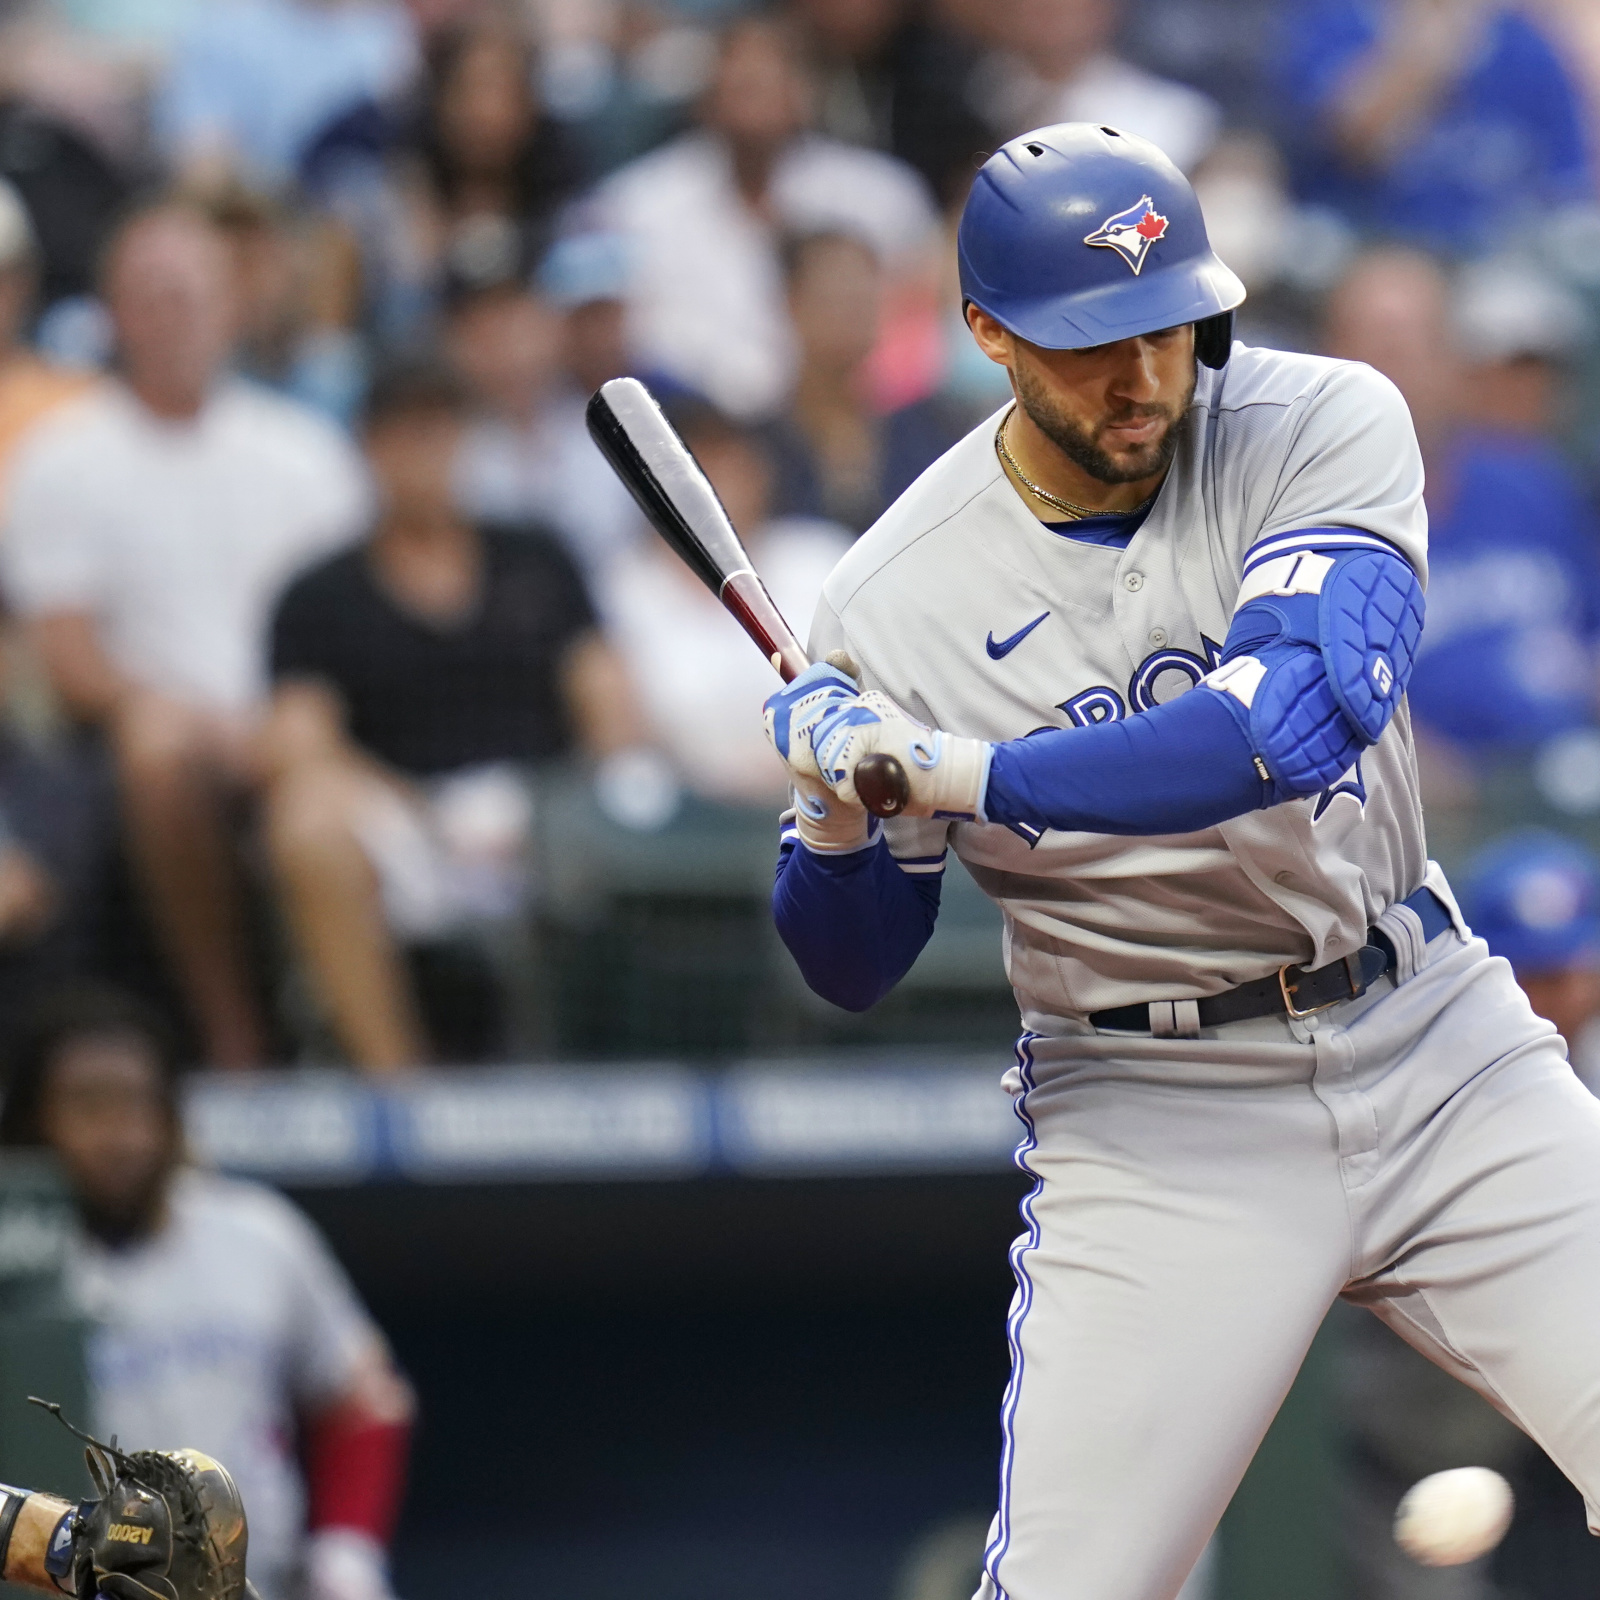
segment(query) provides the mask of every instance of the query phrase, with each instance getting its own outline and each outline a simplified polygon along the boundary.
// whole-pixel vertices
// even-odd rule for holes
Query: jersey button
[[[1134,571],[1126,574],[1123,580],[1124,586],[1129,592],[1138,592],[1143,586],[1144,578],[1141,573]]]
[[[1295,880],[1292,872],[1285,870],[1275,874],[1274,880],[1279,886],[1286,887],[1292,886]]]
[[[1158,627],[1150,631],[1148,638],[1152,646],[1161,647],[1168,643],[1169,636],[1166,630]]]

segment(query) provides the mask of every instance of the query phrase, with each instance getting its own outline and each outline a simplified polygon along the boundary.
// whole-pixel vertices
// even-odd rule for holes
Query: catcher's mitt
[[[48,1565],[60,1565],[58,1581],[73,1588],[79,1600],[221,1600],[255,1600],[255,1591],[246,1581],[247,1523],[242,1501],[232,1477],[220,1463],[196,1450],[124,1452],[79,1433],[88,1445],[84,1456],[101,1498],[82,1502],[71,1524],[70,1546]]]

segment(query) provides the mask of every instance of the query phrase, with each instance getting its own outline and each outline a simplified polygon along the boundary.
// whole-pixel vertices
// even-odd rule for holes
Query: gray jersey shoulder
[[[1032,515],[1003,474],[993,446],[997,412],[931,466],[847,554],[828,580],[813,628],[812,653],[846,648],[865,677],[918,717],[956,733],[996,740],[1131,715],[1188,690],[1218,661],[1249,548],[1260,539],[1297,527],[1357,527],[1389,539],[1425,574],[1426,532],[1420,456],[1405,404],[1389,381],[1363,365],[1237,346],[1226,370],[1203,370],[1171,470],[1145,522],[1126,549],[1083,544],[1047,528]],[[1353,944],[1379,910],[1417,886],[1426,867],[1407,717],[1401,716],[1339,791],[1241,818],[1203,835],[1165,841],[1051,833],[1033,847],[1002,828],[963,824],[950,835],[958,854],[1008,914],[1011,968],[1025,1007],[1046,1014],[1216,990],[1258,975],[1285,959],[1327,959]],[[946,825],[902,822],[890,831],[897,855],[924,857],[940,848]]]
[[[1426,524],[1420,507],[1421,467],[1409,413],[1395,385],[1366,364],[1238,345],[1222,372],[1201,368],[1192,405],[1190,440],[1176,478],[1194,478],[1185,465],[1211,469],[1200,493],[1228,518],[1217,532],[1244,555],[1247,527],[1258,537],[1299,525],[1300,515],[1344,516],[1395,541],[1425,572]],[[840,612],[859,589],[939,530],[961,522],[992,485],[1005,482],[993,446],[994,432],[1008,407],[1002,407],[932,465],[897,500],[841,561],[824,590],[830,609]],[[1182,481],[1164,488],[1161,500],[1185,499]]]

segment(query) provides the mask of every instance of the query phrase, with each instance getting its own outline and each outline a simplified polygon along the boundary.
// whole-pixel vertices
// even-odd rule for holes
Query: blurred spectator
[[[1359,257],[1329,301],[1325,331],[1327,353],[1368,362],[1394,380],[1409,403],[1427,467],[1430,528],[1428,620],[1408,699],[1419,727],[1469,750],[1526,746],[1588,721],[1593,714],[1595,645],[1600,633],[1600,556],[1592,507],[1577,476],[1545,434],[1466,421],[1464,414],[1464,368],[1452,323],[1449,285],[1437,263],[1419,253],[1387,248]]]
[[[0,8],[0,75],[32,104],[58,117],[123,165],[130,166],[146,155],[151,87],[164,72],[174,40],[202,7],[205,0],[52,0],[44,5],[23,0]]]
[[[1359,229],[1464,253],[1548,224],[1553,205],[1592,198],[1593,180],[1578,93],[1568,69],[1529,8],[1486,0],[1316,0],[1292,12],[1284,41],[1282,76],[1301,198],[1334,207]]]
[[[972,104],[979,54],[972,39],[954,31],[912,0],[794,0],[793,12],[803,25],[813,56],[818,85],[817,124],[819,131],[841,141],[890,151],[918,170],[943,204],[961,198],[981,156],[993,143],[993,134]]]
[[[666,371],[737,416],[749,418],[774,410],[793,384],[796,352],[785,314],[775,233],[838,229],[869,240],[892,278],[923,267],[934,242],[935,220],[924,185],[913,171],[891,157],[809,133],[815,95],[796,30],[780,17],[760,16],[734,21],[723,34],[715,75],[700,107],[700,127],[607,178],[598,195],[600,218],[627,240],[634,270],[628,298],[634,344],[643,363]]]
[[[799,349],[798,377],[787,415],[772,431],[780,482],[775,501],[783,511],[831,518],[859,534],[885,509],[886,442],[882,420],[869,409],[862,369],[878,338],[883,288],[878,263],[870,247],[845,233],[821,233],[788,240],[783,253],[789,310]]]
[[[663,6],[627,0],[526,0],[542,44],[542,89],[553,111],[581,142],[587,162],[596,174],[609,172],[683,130],[689,107],[707,84],[715,54],[714,24],[744,7],[721,0],[688,0],[688,4]]]
[[[1288,192],[1285,164],[1278,146],[1262,132],[1237,130],[1220,137],[1194,180],[1212,247],[1246,285],[1248,298],[1236,317],[1236,336],[1249,345],[1306,350],[1315,344],[1315,311],[1348,262],[1355,246],[1346,228],[1327,213],[1295,206]]]
[[[68,1261],[68,1287],[94,1325],[88,1347],[95,1426],[126,1449],[171,1448],[178,1440],[216,1457],[233,1473],[249,1510],[249,1575],[265,1600],[388,1600],[386,1550],[400,1506],[414,1400],[339,1264],[306,1218],[276,1191],[186,1166],[172,1050],[158,1023],[119,992],[86,987],[58,993],[36,1007],[11,1054],[0,1121],[0,1147],[45,1147],[54,1153],[75,1196],[82,1226]]]
[[[1104,123],[1152,140],[1181,168],[1191,172],[1207,154],[1221,125],[1220,107],[1200,91],[1153,74],[1115,55],[1114,42],[1121,9],[1117,0],[1000,0],[986,20],[986,32],[1001,47],[981,75],[980,102],[999,141],[1034,128],[1065,121]]]
[[[352,418],[365,382],[365,353],[355,327],[359,294],[359,264],[347,247],[350,236],[336,225],[296,216],[264,196],[231,182],[205,196],[205,210],[226,242],[231,256],[238,330],[235,363],[240,373],[345,423]]]
[[[549,298],[564,314],[563,361],[567,376],[583,397],[591,396],[606,380],[629,373],[632,364],[626,337],[626,292],[629,276],[625,242],[607,233],[576,232],[556,242],[540,269],[539,284]]]
[[[73,749],[36,750],[12,723],[15,703],[8,704],[16,642],[8,627],[0,636],[0,1016],[9,1013],[44,981],[76,970],[85,960],[92,927],[91,886],[104,844],[102,797],[89,766]],[[33,353],[22,340],[39,272],[35,244],[25,211],[11,186],[0,180],[0,504],[3,508],[7,472],[19,438],[51,410],[83,391],[90,379],[52,367]]]
[[[333,119],[359,102],[380,100],[402,87],[414,69],[415,43],[408,13],[396,0],[220,0],[199,10],[177,39],[168,74],[154,105],[155,132],[166,157],[183,179],[205,183],[230,174],[270,189],[291,180],[313,137]]]
[[[1566,430],[1573,372],[1591,344],[1590,320],[1582,302],[1569,290],[1526,261],[1510,258],[1477,262],[1461,271],[1455,297],[1455,325],[1467,367],[1466,410],[1473,420],[1508,433],[1552,437]]]
[[[504,220],[539,237],[546,233],[557,208],[575,192],[582,178],[578,154],[558,124],[547,115],[535,96],[537,59],[523,35],[507,27],[481,24],[445,35],[429,53],[427,107],[417,146],[437,227],[459,249],[470,249],[471,231]]]
[[[93,763],[71,746],[37,749],[11,728],[0,726],[0,1021],[15,1018],[41,987],[87,969],[98,929],[95,896],[106,851],[108,800]]]
[[[130,180],[95,142],[57,116],[0,89],[0,175],[17,190],[29,214],[40,257],[39,299],[47,307],[64,298],[88,295],[94,289],[98,255],[114,219],[127,200]]]
[[[870,526],[894,498],[965,432],[950,407],[931,397],[883,418],[870,407],[865,367],[879,337],[883,289],[879,264],[870,247],[853,236],[837,232],[812,234],[787,241],[783,255],[790,313],[800,352],[798,382],[787,414],[770,432],[778,479],[774,500],[781,513],[825,518],[858,533]]]
[[[1420,250],[1374,247],[1355,258],[1325,303],[1322,342],[1327,355],[1366,362],[1390,378],[1405,397],[1430,476],[1443,469],[1458,420],[1462,360],[1452,324],[1450,284],[1440,264]]]
[[[262,650],[269,609],[284,580],[304,561],[355,535],[365,514],[366,494],[359,463],[342,437],[317,417],[252,385],[221,378],[234,332],[227,255],[214,229],[192,211],[166,206],[142,211],[124,225],[108,255],[104,290],[117,330],[121,374],[44,420],[18,452],[13,473],[8,535],[0,552],[8,595],[31,628],[60,701],[70,717],[104,730],[115,758],[127,847],[210,1061],[234,1066],[263,1059],[264,1029],[248,971],[233,834],[238,804],[258,780],[254,740],[264,684]]]
[[[734,803],[781,801],[786,778],[761,730],[760,705],[773,688],[772,668],[730,622],[719,601],[661,541],[652,539],[629,552],[609,571],[604,602],[656,736],[674,760],[685,787],[705,798]],[[756,436],[703,402],[681,401],[667,406],[668,414],[709,476],[778,607],[800,639],[805,640],[824,581],[849,545],[849,534],[839,526],[812,518],[769,519],[771,468]]]
[[[273,624],[272,666],[276,685],[269,745],[273,767],[268,834],[288,917],[313,983],[351,1060],[379,1071],[421,1063],[430,1053],[397,945],[438,939],[467,923],[515,914],[520,902],[530,806],[518,771],[581,749],[604,758],[636,744],[632,698],[620,661],[603,640],[579,573],[555,541],[534,532],[477,528],[457,511],[452,477],[467,418],[467,393],[448,369],[403,367],[376,382],[366,408],[365,445],[379,495],[379,519],[369,542],[305,573],[286,593]]]
[[[13,953],[20,949],[32,954],[32,948],[55,920],[57,891],[49,871],[30,848],[16,837],[5,801],[11,785],[0,768],[0,981],[9,976]],[[14,1005],[21,997],[13,983],[4,983],[4,999]],[[31,986],[37,976],[27,961],[24,981]]]
[[[583,414],[589,391],[576,385],[562,367],[573,336],[561,311],[530,279],[520,273],[480,286],[459,283],[452,294],[446,325],[447,345],[455,364],[471,385],[478,412],[465,436],[457,465],[457,482],[463,508],[475,519],[507,525],[538,524],[557,534],[586,574],[592,575],[639,534],[640,518],[630,495],[606,464],[588,435]],[[614,357],[602,348],[588,354],[608,367]]]
[[[207,0],[62,0],[60,10],[76,31],[93,40],[119,40],[135,44],[155,54],[170,49],[183,29],[194,21],[205,6]]]
[[[1591,852],[1567,838],[1544,829],[1526,828],[1505,836],[1483,852],[1472,865],[1463,899],[1473,930],[1488,942],[1491,951],[1510,962],[1535,1011],[1553,1023],[1566,1040],[1575,1071],[1590,1090],[1600,1094],[1600,868]]]
[[[26,212],[13,186],[0,178],[0,508],[3,504],[9,462],[21,436],[51,409],[83,391],[89,381],[85,375],[51,366],[34,353],[24,341],[38,282],[39,260],[35,238]]]
[[[429,45],[420,97],[367,102],[326,128],[303,164],[311,190],[351,227],[360,244],[368,292],[380,333],[392,343],[414,337],[430,312],[434,294],[449,273],[475,282],[508,276],[518,262],[535,259],[549,238],[557,209],[575,194],[582,181],[581,155],[562,125],[549,116],[537,97],[537,58],[521,31],[493,18],[446,28]]]

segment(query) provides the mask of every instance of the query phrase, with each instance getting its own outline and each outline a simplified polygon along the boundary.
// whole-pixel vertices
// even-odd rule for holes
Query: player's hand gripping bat
[[[636,379],[625,377],[607,380],[589,401],[585,418],[592,438],[658,533],[714,593],[788,683],[809,665],[807,655],[763,585],[710,481],[645,386]],[[854,785],[865,808],[883,818],[903,812],[910,795],[905,771],[893,756],[873,753],[855,768]]]

